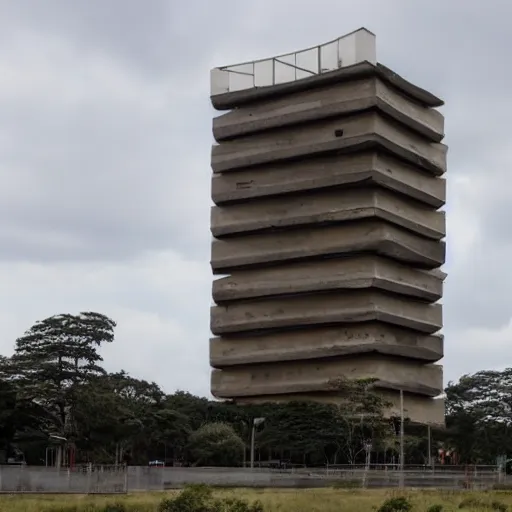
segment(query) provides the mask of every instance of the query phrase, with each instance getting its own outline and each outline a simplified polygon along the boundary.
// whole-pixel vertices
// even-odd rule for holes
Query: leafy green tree
[[[222,423],[209,423],[204,425],[190,435],[188,449],[194,465],[201,466],[238,466],[242,463],[244,448],[245,447],[243,442],[230,425]]]
[[[17,386],[18,395],[21,400],[35,401],[46,410],[47,421],[44,427],[49,433],[73,437],[75,432],[73,414],[76,403],[75,393],[78,386],[94,376],[104,374],[104,369],[98,364],[103,360],[96,349],[104,342],[113,342],[115,322],[107,317],[98,313],[82,313],[78,315],[56,315],[36,323],[21,337],[16,340],[14,355],[8,360],[2,360],[2,375]]]
[[[288,459],[298,455],[302,463],[322,464],[329,461],[331,457],[335,458],[337,437],[340,433],[340,424],[336,407],[330,405],[313,402],[291,402],[284,404],[267,404],[263,414],[266,418],[264,426],[257,438],[258,447],[265,447],[270,451],[278,454],[280,459]]]
[[[375,386],[377,382],[375,379],[364,379],[352,380],[344,378],[332,380],[329,386],[339,394],[338,417],[343,424],[343,434],[337,438],[337,446],[344,454],[349,464],[356,464],[364,452],[366,461],[375,444],[387,431],[387,424],[384,418],[384,413],[389,404],[378,392]]]
[[[450,382],[445,391],[448,434],[447,442],[458,452],[462,462],[495,464],[497,455],[512,453],[512,367],[501,371],[481,371],[471,375],[464,375],[456,383]]]

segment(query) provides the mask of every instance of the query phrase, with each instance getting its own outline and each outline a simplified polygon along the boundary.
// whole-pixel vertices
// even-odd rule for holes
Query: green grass
[[[417,491],[400,492],[396,490],[346,490],[338,489],[296,490],[259,490],[237,489],[216,491],[215,496],[234,496],[251,501],[260,500],[268,512],[339,512],[362,511],[375,512],[385,500],[391,497],[404,496],[413,504],[412,512],[427,512],[430,506],[439,504],[443,506],[443,512],[468,511],[500,512],[505,507],[512,511],[512,492],[502,491],[485,492]],[[126,512],[156,512],[159,502],[173,493],[144,493],[110,497],[98,496],[82,496],[70,495],[66,496],[44,495],[8,495],[0,496],[0,512],[103,512],[107,504],[124,503]]]

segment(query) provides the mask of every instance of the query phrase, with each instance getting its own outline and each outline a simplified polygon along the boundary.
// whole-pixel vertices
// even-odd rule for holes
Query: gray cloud
[[[508,198],[510,157],[508,127],[512,112],[508,50],[512,42],[508,24],[512,8],[506,0],[493,0],[491,9],[476,1],[419,3],[407,1],[305,2],[275,1],[246,2],[197,0],[188,4],[162,0],[143,3],[132,0],[53,0],[0,1],[0,267],[0,316],[4,321],[4,352],[10,352],[14,338],[38,318],[64,310],[99,309],[119,316],[119,340],[106,351],[107,363],[162,382],[169,390],[179,387],[208,393],[209,215],[211,120],[213,112],[208,100],[210,67],[259,58],[324,42],[364,25],[377,34],[379,60],[408,79],[444,98],[449,159],[448,256],[445,307],[446,335],[445,371],[449,379],[483,365],[498,365],[512,353],[506,342],[512,313],[507,299],[512,283],[508,270],[512,249],[512,207]],[[475,347],[479,338],[487,339],[485,359]],[[140,337],[147,354],[141,357]]]

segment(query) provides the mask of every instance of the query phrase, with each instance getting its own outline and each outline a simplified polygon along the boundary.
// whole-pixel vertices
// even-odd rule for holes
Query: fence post
[[[129,467],[127,464],[124,467],[124,493],[128,493],[128,481],[129,477],[128,473]]]
[[[87,488],[86,489],[86,493],[89,494],[91,493],[91,488],[92,468],[92,463],[89,462],[86,468],[86,484]]]
[[[136,466],[135,468],[136,472],[135,485],[135,489],[136,491],[140,491],[141,489],[140,484],[141,476],[140,474],[141,470],[140,466]]]

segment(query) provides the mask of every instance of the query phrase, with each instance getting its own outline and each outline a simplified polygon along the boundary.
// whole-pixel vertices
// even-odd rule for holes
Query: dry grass
[[[443,512],[460,511],[459,506],[464,499],[467,504],[463,510],[469,512],[475,511],[498,512],[492,503],[497,501],[509,507],[512,505],[512,492],[486,492],[478,493],[460,492],[408,491],[401,493],[396,490],[342,490],[328,489],[306,490],[258,490],[239,489],[218,491],[217,495],[232,495],[252,501],[260,500],[267,512],[340,512],[361,511],[374,512],[385,499],[395,496],[406,496],[413,504],[413,512],[426,512],[431,505],[438,504],[443,505]],[[172,493],[142,493],[116,497],[91,496],[9,495],[0,496],[0,512],[101,512],[108,503],[124,503],[128,512],[156,512],[159,501]]]

